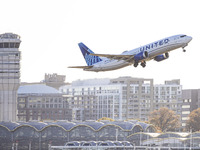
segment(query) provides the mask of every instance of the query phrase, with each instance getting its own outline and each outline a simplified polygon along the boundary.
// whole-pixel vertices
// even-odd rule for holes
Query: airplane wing
[[[85,69],[89,69],[93,67],[94,66],[70,66],[67,68],[76,68]]]
[[[94,56],[105,57],[111,59],[122,60],[129,61],[133,59],[134,57],[134,55],[120,55],[106,54],[95,54],[91,53],[90,55]]]

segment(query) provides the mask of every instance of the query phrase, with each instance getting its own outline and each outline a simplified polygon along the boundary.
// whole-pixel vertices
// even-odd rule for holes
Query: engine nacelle
[[[155,61],[159,62],[164,60],[168,58],[169,58],[169,53],[164,53],[166,54],[159,55],[154,58]]]
[[[149,55],[147,51],[143,51],[139,53],[134,56],[134,60],[139,61],[144,59],[148,57]]]

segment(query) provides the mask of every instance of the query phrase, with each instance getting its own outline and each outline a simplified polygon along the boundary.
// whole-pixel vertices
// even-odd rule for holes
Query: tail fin
[[[102,59],[98,56],[93,56],[88,54],[93,53],[94,55],[94,52],[87,47],[87,46],[82,43],[77,44],[79,45],[81,51],[86,62],[88,66],[90,66],[98,62],[102,61]]]

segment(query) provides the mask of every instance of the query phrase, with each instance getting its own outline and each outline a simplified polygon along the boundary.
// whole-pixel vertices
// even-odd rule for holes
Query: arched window
[[[96,140],[96,132],[89,127],[85,126],[81,126],[83,125],[79,126],[78,126],[72,129],[69,134],[70,134],[70,141],[91,141]]]
[[[41,136],[42,140],[41,138],[42,144],[42,148],[47,149],[48,149],[48,144],[51,143],[56,146],[63,145],[68,141],[68,132],[63,129],[62,127],[56,126],[49,126],[45,128],[41,131]]]
[[[11,132],[4,127],[0,126],[0,148],[5,149],[11,149],[12,145],[12,132]]]
[[[28,149],[30,141],[32,143],[32,147],[37,149],[38,147],[39,149],[39,132],[34,129],[33,127],[27,126],[22,126],[18,128],[14,131],[13,136],[13,141],[18,143],[18,149]]]

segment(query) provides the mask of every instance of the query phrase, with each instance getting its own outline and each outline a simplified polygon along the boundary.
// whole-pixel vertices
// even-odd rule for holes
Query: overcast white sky
[[[163,84],[164,80],[180,79],[184,89],[189,88],[200,88],[200,73],[199,69],[200,61],[200,9],[198,0],[169,0],[165,1],[157,0],[69,0],[34,0],[30,1],[24,0],[2,0],[0,12],[1,16],[0,27],[0,33],[12,32],[20,35],[22,42],[20,48],[22,53],[21,68],[21,82],[37,82],[43,80],[45,73],[57,73],[62,75],[66,75],[66,82],[70,82],[77,79],[100,78],[106,77],[111,78],[122,76],[127,76],[149,78],[153,78],[156,84]],[[147,62],[146,68],[139,67],[135,68],[131,66],[115,71],[95,73],[93,72],[86,72],[80,69],[69,69],[68,66],[86,65],[85,61],[81,53],[77,44],[81,42],[85,43],[88,47],[96,53],[115,54],[119,54],[125,50],[130,50],[157,40],[177,34],[186,34],[193,37],[193,39],[186,48],[187,52],[183,53],[181,48],[171,52],[169,59],[158,63],[154,61]]]

